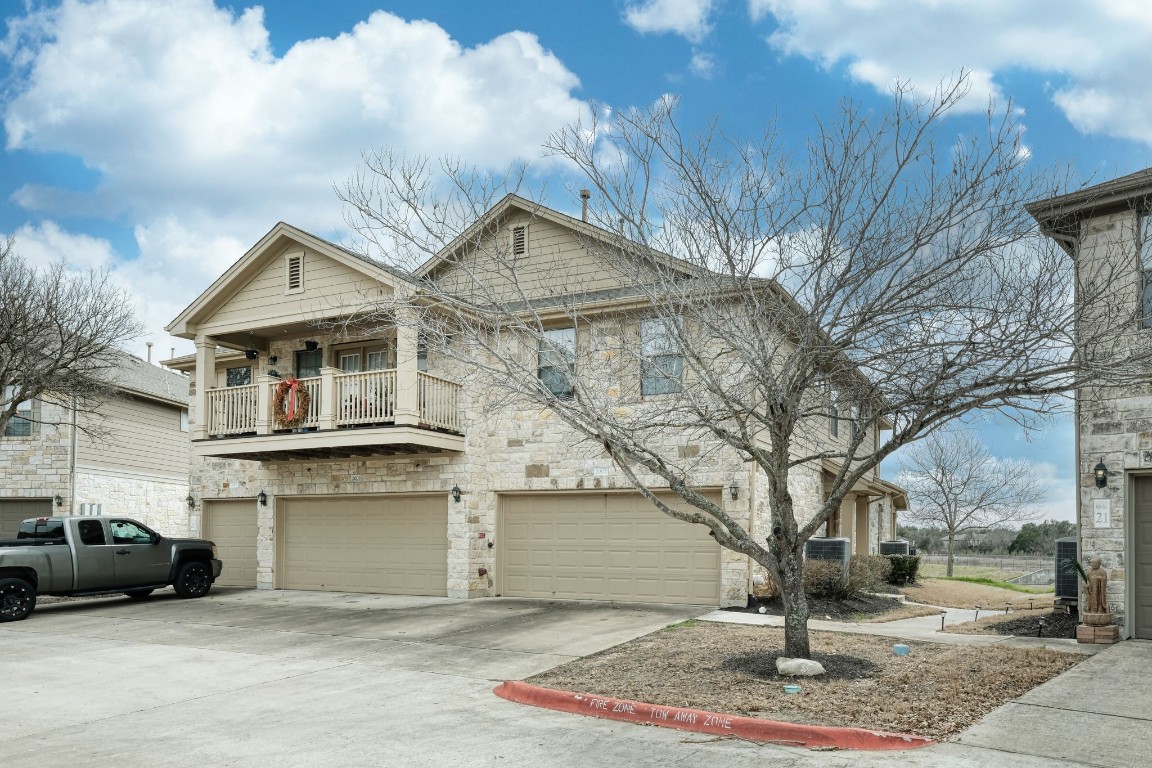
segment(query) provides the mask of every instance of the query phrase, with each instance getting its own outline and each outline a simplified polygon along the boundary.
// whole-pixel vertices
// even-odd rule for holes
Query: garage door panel
[[[257,580],[257,566],[258,512],[256,503],[249,499],[231,500],[208,500],[204,502],[204,518],[203,525],[204,537],[216,543],[219,558],[223,564],[223,570],[217,584],[223,586],[255,587]]]
[[[717,603],[719,596],[719,547],[701,526],[693,526],[666,516],[638,494],[583,494],[579,495],[508,496],[503,499],[501,518],[501,580],[504,595],[513,596],[668,602]]]
[[[421,595],[445,595],[447,585],[447,511],[441,497],[392,496],[388,497],[338,497],[323,499],[282,499],[281,550],[281,580],[283,588]]]

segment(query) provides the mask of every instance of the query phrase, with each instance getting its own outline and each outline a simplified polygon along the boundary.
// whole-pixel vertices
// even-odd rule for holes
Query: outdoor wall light
[[[266,493],[262,490],[258,495],[257,499],[260,506],[267,506],[267,500],[268,498]]]
[[[59,495],[54,495],[54,501],[57,507],[62,507],[63,502],[63,498]]]
[[[730,496],[733,501],[738,499],[739,492],[739,488],[735,479],[733,479],[729,487]]]
[[[1096,487],[1103,488],[1107,486],[1108,470],[1101,457],[1100,462],[1094,468],[1093,472],[1095,479]]]
[[[195,509],[195,499],[190,492],[186,499],[189,509]]]
[[[250,348],[246,349],[244,353],[247,360],[256,360],[259,354],[258,350]]]
[[[461,489],[459,488],[458,484],[454,484],[450,492],[451,495],[454,501],[458,503],[461,501],[462,493]]]

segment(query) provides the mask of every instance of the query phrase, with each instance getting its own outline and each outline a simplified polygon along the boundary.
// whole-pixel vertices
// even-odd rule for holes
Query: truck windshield
[[[22,522],[17,535],[17,539],[51,539],[64,538],[64,525],[62,520],[30,519]]]

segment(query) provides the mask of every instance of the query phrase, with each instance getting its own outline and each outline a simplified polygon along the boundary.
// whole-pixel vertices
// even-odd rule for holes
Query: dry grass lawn
[[[829,671],[825,677],[797,680],[776,676],[775,661],[783,646],[782,629],[701,622],[687,622],[582,659],[577,660],[529,679],[532,684],[605,696],[790,722],[875,729],[943,739],[966,728],[988,712],[1080,662],[1085,657],[1046,650],[912,643],[909,657],[894,656],[891,638],[812,632],[813,655]],[[801,682],[802,693],[787,696],[782,689],[784,682]]]
[[[941,579],[922,578],[920,583],[902,588],[901,592],[911,601],[918,603],[945,607],[973,609],[977,604],[986,609],[1003,611],[1006,603],[1011,604],[1013,610],[1028,609],[1050,608],[1053,604],[1054,597],[1053,593],[1030,594],[986,585]]]

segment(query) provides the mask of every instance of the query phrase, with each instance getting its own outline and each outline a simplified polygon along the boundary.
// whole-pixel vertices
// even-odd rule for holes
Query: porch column
[[[840,510],[840,527],[839,536],[855,541],[855,493],[850,493],[845,496],[841,503]]]
[[[337,390],[335,375],[342,372],[340,368],[330,367],[321,367],[320,401],[318,416],[318,430],[330,430],[336,428],[337,403]]]
[[[208,389],[216,386],[216,343],[213,337],[198,334],[195,341],[196,353],[195,384],[196,389],[195,404],[195,419],[192,429],[191,439],[196,440],[203,440],[209,437]]]
[[[853,552],[858,555],[868,554],[870,546],[870,524],[869,507],[870,497],[865,495],[856,496],[855,507],[855,526],[856,536],[853,543]]]
[[[395,408],[395,424],[400,424],[418,425],[420,420],[419,404],[418,359],[418,341],[417,314],[410,309],[400,308],[397,312],[397,344],[396,348],[397,370],[397,388]]]
[[[272,385],[280,380],[276,377],[266,375],[256,376],[256,382],[258,387],[256,400],[257,408],[255,425],[257,435],[263,435],[272,434],[272,419],[271,415]]]

